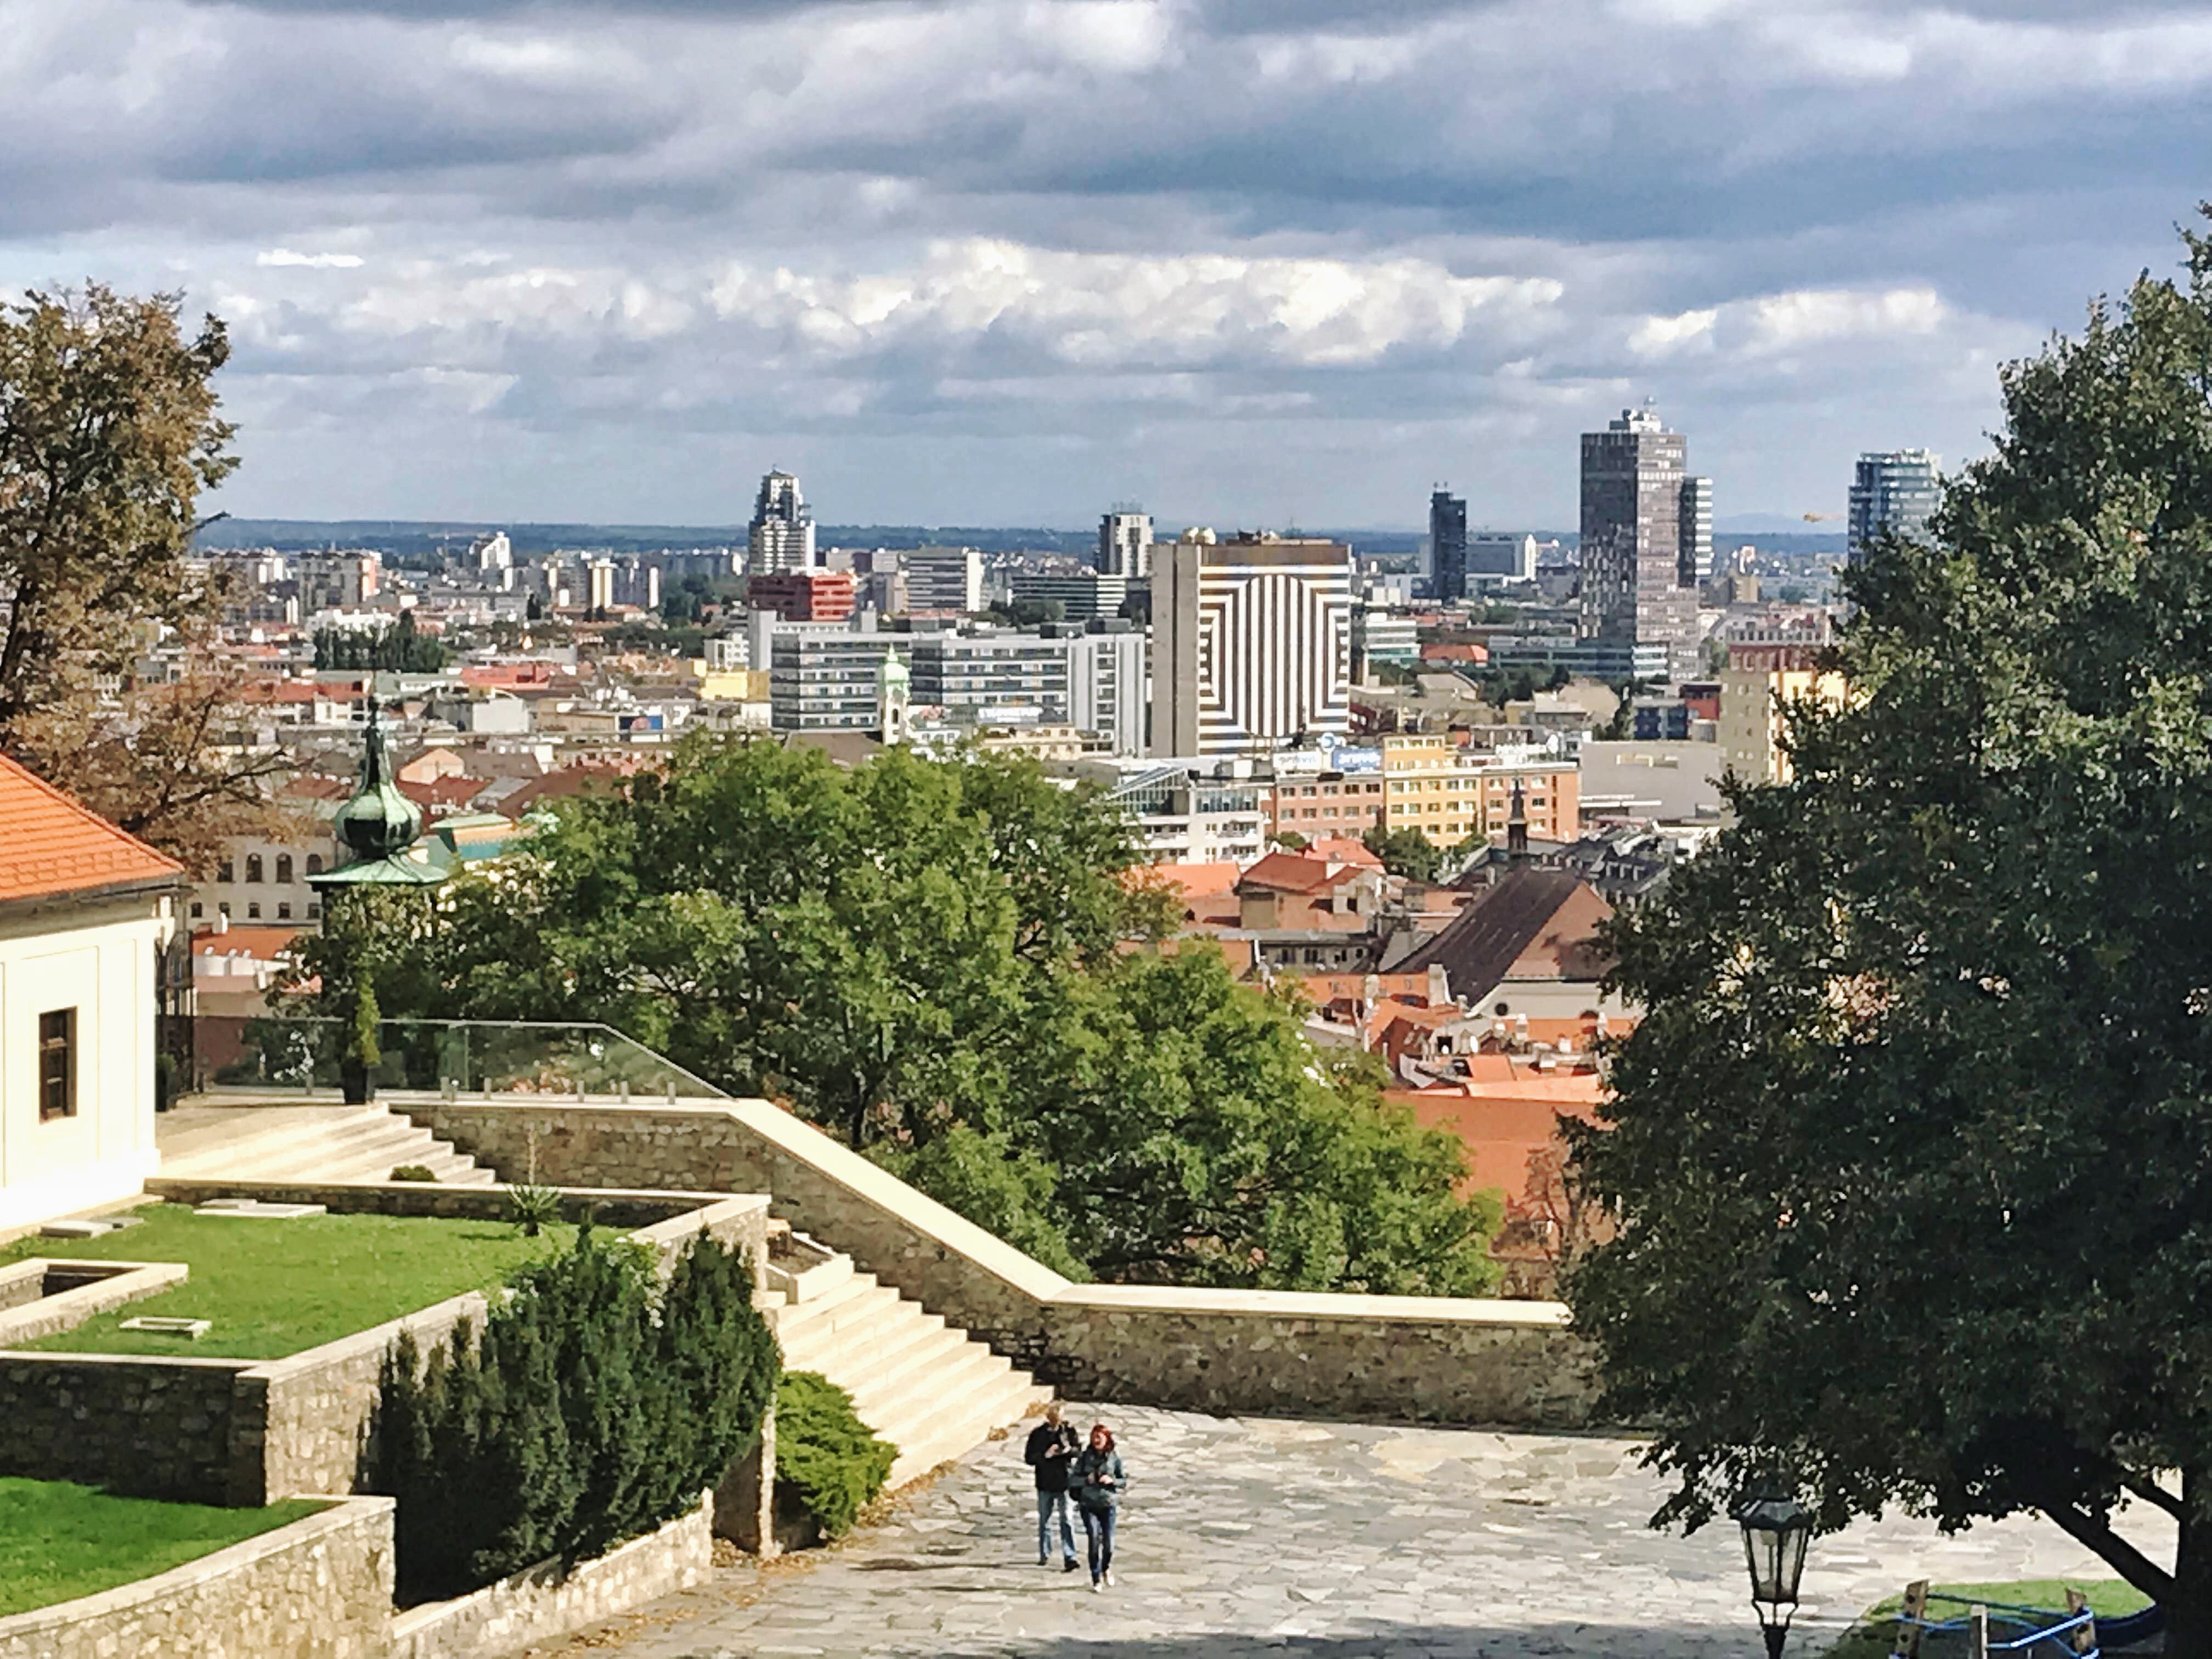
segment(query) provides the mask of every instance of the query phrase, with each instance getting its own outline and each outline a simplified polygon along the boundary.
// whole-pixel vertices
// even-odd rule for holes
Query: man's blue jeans
[[[1068,1511],[1069,1498],[1066,1492],[1039,1489],[1036,1493],[1038,1514],[1038,1550],[1041,1562],[1048,1559],[1051,1553],[1051,1531],[1053,1517],[1057,1515],[1064,1561],[1071,1565],[1076,1560],[1076,1553],[1073,1528]]]

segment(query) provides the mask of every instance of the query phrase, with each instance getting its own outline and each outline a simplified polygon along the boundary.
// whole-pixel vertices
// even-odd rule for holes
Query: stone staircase
[[[816,1276],[831,1280],[817,1291],[767,1291],[760,1298],[782,1346],[787,1370],[817,1371],[852,1395],[860,1419],[900,1449],[885,1488],[894,1489],[968,1450],[1044,1405],[1053,1393],[998,1354],[867,1273],[852,1273],[845,1258],[845,1272]]]
[[[496,1184],[495,1173],[405,1118],[380,1105],[181,1106],[157,1118],[156,1136],[162,1177],[320,1183],[388,1182],[395,1167],[413,1164],[428,1168],[441,1184],[478,1187]]]

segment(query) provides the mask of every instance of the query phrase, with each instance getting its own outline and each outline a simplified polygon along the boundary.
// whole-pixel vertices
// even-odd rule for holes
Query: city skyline
[[[1915,446],[1969,461],[1996,416],[1996,372],[2136,268],[2172,269],[2172,222],[2194,198],[2212,70],[2212,8],[2156,1],[2081,18],[2061,8],[1844,0],[1814,12],[1692,0],[1253,4],[1250,0],[907,0],[708,9],[626,0],[538,8],[497,0],[16,0],[0,102],[9,112],[0,289],[84,279],[173,290],[231,320],[237,355],[220,380],[246,465],[215,504],[242,515],[717,522],[737,517],[764,467],[788,466],[846,522],[1080,522],[1114,500],[1210,503],[1217,522],[1418,526],[1431,481],[1448,477],[1478,524],[1572,524],[1571,435],[1650,396],[1698,438],[1701,466],[1731,512],[1840,513],[1852,456]]]

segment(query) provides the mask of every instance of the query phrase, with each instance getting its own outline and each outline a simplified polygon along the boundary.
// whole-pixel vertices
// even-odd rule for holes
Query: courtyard
[[[1662,1491],[1626,1438],[1206,1417],[1152,1409],[1070,1407],[1071,1421],[1115,1427],[1131,1477],[1112,1591],[1090,1594],[1086,1574],[1036,1565],[1034,1503],[1018,1438],[986,1443],[840,1546],[804,1559],[725,1565],[712,1582],[555,1650],[572,1659],[611,1650],[630,1659],[846,1659],[942,1655],[1034,1656],[1037,1659],[1241,1659],[1243,1655],[1639,1657],[1713,1659],[1759,1653],[1736,1529],[1717,1524],[1688,1539],[1646,1528]],[[1920,1576],[1942,1583],[2110,1579],[2111,1571],[2041,1519],[2020,1518],[1946,1539],[1929,1523],[1896,1514],[1814,1543],[1791,1655],[1820,1655],[1860,1611]],[[2171,1523],[2136,1508],[2122,1524],[2155,1556],[2172,1548]]]

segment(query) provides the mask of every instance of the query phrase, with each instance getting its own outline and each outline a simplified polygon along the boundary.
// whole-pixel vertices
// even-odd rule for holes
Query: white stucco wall
[[[155,1139],[156,951],[167,927],[166,899],[142,898],[100,904],[60,907],[0,919],[0,1229],[25,1225],[134,1194],[159,1164]],[[38,1097],[39,1016],[68,1006],[77,1009],[76,1114],[41,1123]]]

